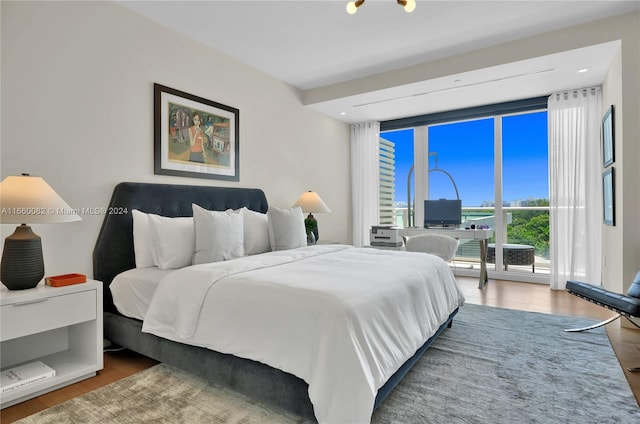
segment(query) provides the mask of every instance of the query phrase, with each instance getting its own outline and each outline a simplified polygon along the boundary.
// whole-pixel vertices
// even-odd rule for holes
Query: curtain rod
[[[581,93],[585,97],[589,92],[593,95],[597,93],[595,92],[600,89],[600,86],[593,87],[588,87],[577,89],[563,91],[555,93],[556,100],[560,100],[561,94],[566,101],[571,93],[573,98],[577,98],[578,94]]]

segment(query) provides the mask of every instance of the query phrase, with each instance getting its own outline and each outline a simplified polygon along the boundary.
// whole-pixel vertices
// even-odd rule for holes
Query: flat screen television
[[[461,214],[461,200],[437,199],[439,200],[424,200],[424,228],[435,227],[445,227],[460,226],[462,217]]]

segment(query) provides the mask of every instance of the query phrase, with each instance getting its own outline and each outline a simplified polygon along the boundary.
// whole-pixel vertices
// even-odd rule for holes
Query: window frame
[[[380,132],[404,129],[414,127],[426,126],[451,122],[464,121],[500,115],[507,115],[543,109],[547,109],[548,96],[538,97],[473,107],[455,110],[415,116],[384,121],[380,121]]]
[[[494,119],[494,159],[502,162],[501,146],[502,142],[502,121],[505,117],[548,110],[548,96],[539,97],[481,106],[385,121],[380,123],[380,133],[391,131],[401,130],[410,128],[414,128],[414,192],[415,204],[419,203],[420,198],[427,196],[420,191],[428,190],[428,186],[419,188],[421,179],[415,178],[418,174],[428,170],[428,161],[424,164],[417,164],[415,157],[429,153],[423,150],[428,150],[428,126],[490,118]],[[502,189],[502,163],[499,167],[494,164],[494,195],[496,203],[500,199],[500,204],[496,204],[495,216],[496,220],[496,228],[502,228],[503,224]],[[534,275],[530,278],[519,279],[510,272],[505,278],[533,282],[549,283],[549,276]],[[496,251],[495,277],[502,277],[502,257],[501,248]],[[503,241],[503,235],[496,230],[496,242],[498,248]],[[413,210],[414,222],[419,222],[416,210]],[[428,185],[428,174],[426,180]]]

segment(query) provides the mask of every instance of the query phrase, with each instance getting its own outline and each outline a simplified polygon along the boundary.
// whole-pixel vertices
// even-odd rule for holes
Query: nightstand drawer
[[[89,290],[70,294],[40,298],[27,301],[4,305],[1,308],[0,337],[2,341],[50,330],[96,319],[96,290]]]

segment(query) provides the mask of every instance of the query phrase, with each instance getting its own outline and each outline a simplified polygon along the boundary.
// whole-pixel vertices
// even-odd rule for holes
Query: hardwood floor
[[[157,364],[156,361],[127,350],[116,352],[105,352],[104,357],[104,367],[96,376],[54,391],[4,409],[0,411],[0,423],[7,424],[38,412],[126,377]]]
[[[605,319],[613,315],[613,313],[562,291],[552,291],[545,285],[491,280],[484,290],[477,289],[477,279],[458,277],[458,281],[468,303],[515,309],[536,312],[573,316],[596,319]],[[106,352],[104,356],[104,369],[97,376],[13,406],[0,411],[0,422],[7,424],[103,386],[155,365],[156,361],[126,350],[117,352]],[[617,322],[606,327],[609,338],[637,401],[640,403],[640,373],[630,373],[625,368],[640,366],[640,330],[621,328]]]

